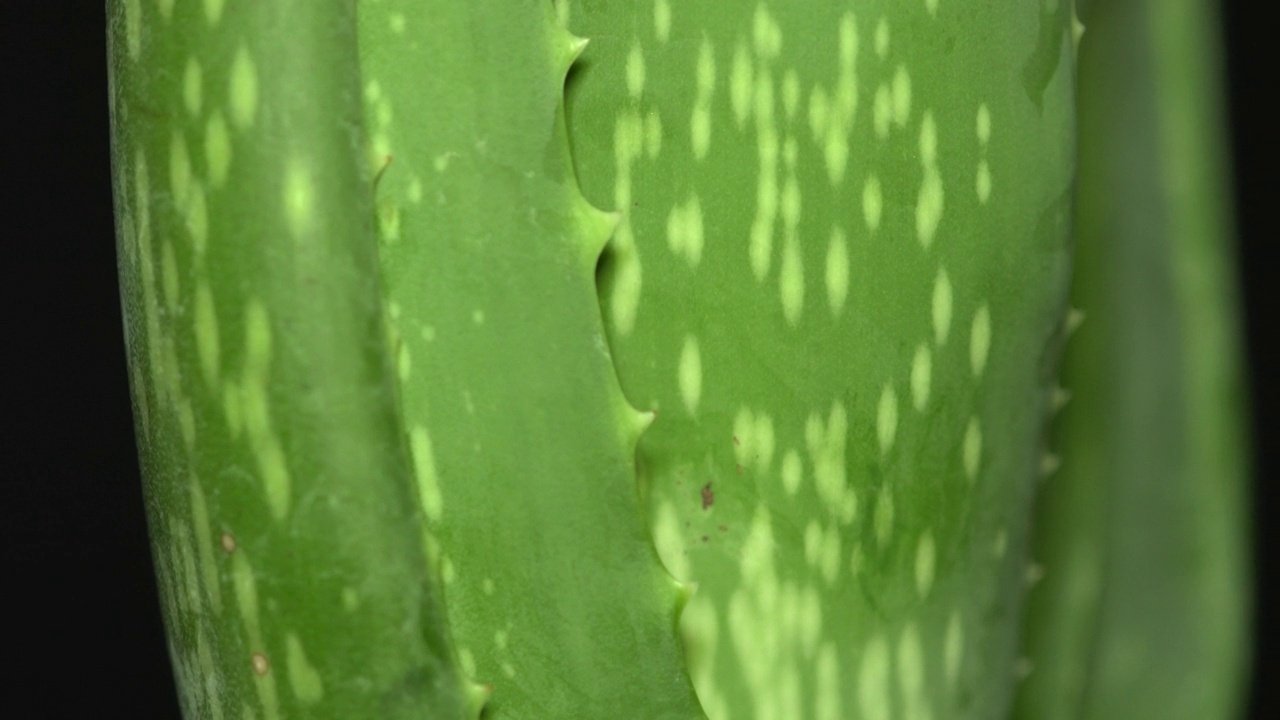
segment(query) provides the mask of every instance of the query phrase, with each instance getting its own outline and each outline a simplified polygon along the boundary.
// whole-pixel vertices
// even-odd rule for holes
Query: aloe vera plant
[[[1107,148],[1121,142],[1090,101],[1088,64],[1082,76],[1080,274],[1073,292],[1092,317],[1064,376],[1079,397],[1051,444],[1048,423],[1063,402],[1058,359],[1081,314],[1069,309],[1076,168],[1078,23],[1067,1],[723,3],[566,0],[111,0],[110,49],[120,272],[148,509],[174,665],[187,717],[816,718],[1171,717],[1225,716],[1238,695],[1243,617],[1239,442],[1231,401],[1235,337],[1224,332],[1205,355],[1199,327],[1231,318],[1211,126],[1186,109],[1211,94],[1210,80],[1178,92],[1180,51],[1204,42],[1196,2],[1126,5],[1151,22],[1115,23],[1123,37],[1150,39],[1151,83],[1180,117],[1150,156],[1194,159],[1156,207],[1160,288],[1130,289],[1106,269],[1140,267],[1139,231],[1110,234]],[[1142,323],[1132,308],[1149,307],[1177,332],[1120,348],[1139,368],[1172,351],[1178,404],[1157,437],[1136,421],[1099,437],[1108,397],[1145,413],[1149,397],[1107,365],[1111,334]],[[1165,582],[1185,554],[1150,557],[1101,510],[1111,484],[1130,513],[1149,497],[1174,498],[1138,526],[1212,555],[1170,584],[1178,598],[1143,624],[1149,582]],[[1214,612],[1214,626],[1166,635],[1162,671],[1128,698],[1137,648],[1169,626]],[[1155,489],[1141,450],[1154,438],[1177,477],[1173,492]],[[1195,676],[1192,701],[1161,691]],[[1061,480],[1032,502],[1062,454]],[[1152,119],[1140,113],[1123,127],[1141,134]],[[1179,209],[1173,190],[1207,199]],[[1047,575],[1023,610],[1039,562]]]

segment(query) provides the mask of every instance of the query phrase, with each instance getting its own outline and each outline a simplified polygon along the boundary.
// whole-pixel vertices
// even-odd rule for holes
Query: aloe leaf
[[[1223,718],[1239,716],[1247,671],[1248,601],[1246,481],[1247,470],[1239,328],[1226,174],[1215,3],[1198,0],[1094,2],[1083,18],[1087,28],[1080,46],[1081,163],[1077,271],[1072,300],[1088,317],[1067,350],[1063,381],[1072,398],[1056,424],[1056,443],[1064,464],[1038,498],[1034,554],[1047,573],[1029,599],[1026,651],[1034,670],[1018,693],[1018,718]]]
[[[582,184],[592,201],[624,212],[600,271],[604,318],[624,390],[638,406],[658,412],[639,449],[642,489],[661,557],[676,577],[697,587],[681,622],[699,697],[710,718],[993,718],[1006,714],[1019,668],[1017,638],[1027,571],[1028,507],[1043,464],[1041,432],[1050,409],[1066,310],[1074,152],[1073,57],[1067,3],[595,3],[585,0],[560,6],[574,33],[594,38],[569,86],[569,127]]]
[[[372,183],[364,158],[354,4],[346,2],[151,2],[109,1],[112,128],[121,285],[151,536],[183,711],[190,718],[255,717],[378,718],[463,717],[465,689],[452,663],[441,607],[427,563],[423,526],[396,404],[394,377],[386,346],[373,224]]]
[[[597,259],[618,218],[589,205],[579,189],[570,164],[562,111],[563,79],[583,44],[557,22],[549,3],[537,1],[362,2],[360,27],[371,162],[380,168],[377,208],[389,323],[422,504],[434,537],[433,559],[442,569],[450,626],[465,673],[493,689],[485,717],[531,719],[594,717],[692,718],[701,716],[674,629],[681,589],[659,563],[636,497],[634,443],[650,419],[623,398],[606,344],[593,279]]]

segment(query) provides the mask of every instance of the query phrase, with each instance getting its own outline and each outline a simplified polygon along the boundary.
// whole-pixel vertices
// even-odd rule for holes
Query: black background
[[[108,148],[104,0],[0,0],[0,138],[4,139],[0,167],[7,181],[0,191],[0,314],[0,529],[0,659],[0,718],[177,718],[177,711],[151,566],[137,468],[116,282]],[[1242,276],[1246,303],[1256,450],[1255,534],[1259,592],[1255,633],[1257,656],[1252,717],[1280,718],[1275,651],[1267,644],[1275,622],[1265,608],[1277,602],[1274,578],[1267,570],[1277,535],[1267,527],[1277,460],[1273,447],[1280,424],[1277,402],[1277,275],[1270,247],[1276,240],[1273,162],[1268,143],[1276,124],[1261,114],[1277,93],[1272,37],[1264,38],[1268,3],[1228,0],[1225,5]]]

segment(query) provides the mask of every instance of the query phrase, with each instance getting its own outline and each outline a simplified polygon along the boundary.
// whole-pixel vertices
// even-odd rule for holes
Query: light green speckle
[[[989,165],[985,159],[979,161],[975,176],[975,192],[981,204],[986,204],[990,197],[992,189],[992,178]]]
[[[867,179],[863,189],[862,206],[865,223],[869,231],[874,232],[878,229],[882,215],[883,203],[880,181],[875,174],[870,174]]]
[[[752,109],[753,89],[753,70],[751,58],[745,41],[740,41],[735,49],[730,76],[730,97],[735,119],[739,127],[743,126],[748,118]]]
[[[936,558],[936,550],[934,538],[930,531],[925,530],[917,543],[915,562],[915,577],[917,593],[922,600],[926,598],[931,590],[934,578]]]
[[[184,73],[183,84],[183,96],[185,108],[191,116],[199,116],[202,100],[202,69],[196,58],[192,57],[188,59]]]
[[[309,705],[320,701],[323,696],[323,685],[321,677],[317,670],[309,661],[299,638],[293,633],[289,633],[286,639],[286,658],[289,683],[297,699],[304,705]]]
[[[958,676],[963,653],[964,639],[964,629],[959,611],[955,610],[951,613],[946,630],[944,642],[944,671],[948,684],[954,685]]]
[[[979,419],[975,416],[970,418],[965,433],[963,442],[962,457],[966,477],[971,481],[976,479],[980,464],[982,447],[982,434]]]
[[[711,111],[710,102],[706,104],[695,104],[690,120],[692,149],[695,159],[704,160],[709,150],[712,130]]]
[[[842,712],[841,692],[842,688],[838,658],[835,643],[827,642],[822,647],[817,660],[816,676],[815,720],[841,720],[844,716]]]
[[[930,393],[932,370],[931,353],[927,344],[922,343],[917,349],[912,361],[910,381],[914,407],[919,411],[923,411],[927,403]]]
[[[360,603],[360,598],[358,592],[352,587],[344,587],[341,595],[344,611],[351,612],[358,608]]]
[[[637,40],[632,46],[626,60],[626,84],[630,97],[638,99],[643,93],[645,82],[645,63],[642,48]]]
[[[650,159],[656,158],[661,150],[663,138],[663,127],[660,114],[656,108],[652,108],[647,114],[645,118],[645,152]]]
[[[873,122],[876,135],[881,139],[887,138],[893,115],[893,102],[890,86],[882,83],[877,89],[873,103]]]
[[[945,344],[949,334],[953,308],[953,302],[952,287],[945,268],[939,268],[934,285],[931,304],[932,323],[934,330],[936,343],[940,346]]]
[[[798,491],[802,481],[803,471],[802,462],[798,452],[793,449],[784,454],[781,469],[781,478],[784,489],[789,496],[794,496]]]
[[[295,158],[289,162],[285,177],[283,202],[288,227],[296,242],[308,239],[312,230],[316,211],[314,182],[309,164],[303,160]]]
[[[255,121],[259,99],[259,84],[257,72],[253,58],[247,46],[242,45],[237,51],[232,63],[230,74],[228,104],[232,122],[242,130],[249,128]]]
[[[926,248],[930,246],[934,239],[943,214],[944,206],[944,194],[942,178],[940,173],[936,166],[930,165],[924,169],[924,174],[918,196],[916,211],[916,224],[917,236],[921,244]]]
[[[407,26],[407,19],[403,12],[392,12],[389,18],[389,22],[390,28],[393,34],[400,35],[404,34]]]
[[[784,113],[788,121],[793,120],[799,108],[801,91],[799,77],[794,69],[788,69],[784,75],[782,88]]]
[[[278,520],[284,520],[288,515],[291,499],[291,479],[286,456],[277,437],[272,433],[268,433],[256,439],[254,452],[260,477],[264,486],[267,502],[274,517]]]
[[[142,10],[140,4],[141,0],[125,0],[124,4],[126,44],[130,58],[136,61],[140,56],[141,50],[142,20],[141,16]]]
[[[682,400],[686,409],[691,416],[696,416],[702,390],[702,365],[697,338],[692,335],[686,335],[680,355],[678,369],[678,382]]]
[[[896,125],[905,126],[910,116],[912,93],[911,80],[910,75],[905,65],[899,65],[894,75],[892,87],[893,119]]]
[[[931,16],[936,16],[939,4],[939,0],[925,0],[925,4],[926,8]]]
[[[890,693],[890,653],[888,644],[882,636],[876,636],[868,640],[863,649],[858,675],[858,684],[857,693],[861,720],[889,720],[891,716]]]
[[[779,288],[783,314],[790,325],[795,326],[799,323],[803,309],[804,291],[804,280],[802,259],[798,239],[789,236],[785,242],[780,268]]]
[[[610,312],[617,332],[622,336],[628,335],[634,324],[640,300],[642,285],[642,269],[640,259],[635,249],[628,221],[624,220],[620,225],[614,239],[618,268],[618,274],[611,293]]]
[[[976,376],[981,376],[985,368],[990,349],[992,331],[990,313],[988,305],[984,303],[976,310],[972,321],[970,337],[970,357],[972,373]]]
[[[931,111],[926,111],[921,121],[921,127],[918,142],[918,147],[921,163],[927,166],[936,164],[938,147],[937,126]]]
[[[671,8],[668,0],[656,0],[654,7],[654,24],[655,36],[659,43],[665,43],[669,38],[672,19]]]
[[[221,18],[225,3],[225,0],[204,0],[204,4],[205,16],[210,26],[216,25]]]
[[[410,432],[411,451],[418,483],[419,498],[426,516],[433,522],[439,522],[443,508],[443,499],[434,459],[432,444],[426,428],[422,426],[415,426]]]
[[[205,137],[205,155],[209,181],[214,188],[220,188],[226,183],[230,167],[232,152],[230,137],[224,117],[220,111],[214,110],[211,114],[206,124]]]
[[[875,35],[875,49],[877,56],[883,60],[887,57],[890,47],[890,28],[887,17],[881,17],[877,24]]]
[[[185,208],[192,183],[192,174],[190,161],[185,140],[180,132],[174,131],[170,141],[169,164],[170,191],[174,202],[179,208]]]
[[[886,486],[881,488],[875,506],[873,521],[873,528],[878,548],[885,549],[891,540],[895,521],[895,505],[891,489]]]
[[[179,311],[178,307],[180,287],[176,256],[171,242],[163,242],[161,252],[161,277],[164,302],[169,311],[175,313]]]
[[[904,628],[898,642],[897,663],[899,684],[903,697],[903,705],[907,710],[905,717],[917,718],[921,716],[920,707],[924,701],[924,656],[921,637],[919,631],[914,623],[908,623]]]
[[[220,354],[218,324],[211,287],[207,280],[203,280],[197,285],[194,307],[194,327],[197,353],[203,377],[210,388],[214,389],[218,386]]]
[[[656,549],[662,561],[672,576],[679,580],[686,580],[690,575],[688,559],[680,529],[680,522],[673,505],[664,501],[657,509],[654,517],[653,534]]]
[[[834,316],[838,316],[842,309],[848,293],[849,273],[849,260],[847,242],[839,228],[834,228],[829,243],[826,262],[826,284],[829,305]]]
[[[898,419],[898,402],[892,383],[888,383],[883,388],[878,403],[876,429],[879,449],[882,456],[887,454],[892,447],[896,434]]]
[[[258,596],[255,576],[246,551],[242,548],[231,555],[231,577],[238,610],[250,643],[256,645],[261,643]]]
[[[988,144],[991,134],[991,118],[989,108],[985,103],[979,106],[976,115],[976,133],[980,144],[984,146]]]
[[[194,251],[198,255],[203,254],[207,244],[208,234],[208,213],[204,187],[199,185],[193,185],[185,203],[185,220],[188,232],[192,242]]]

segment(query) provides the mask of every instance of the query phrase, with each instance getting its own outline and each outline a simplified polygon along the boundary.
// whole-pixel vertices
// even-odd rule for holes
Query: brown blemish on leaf
[[[712,489],[712,483],[709,482],[701,488],[701,495],[702,509],[705,510],[714,504],[715,500],[714,493]]]

